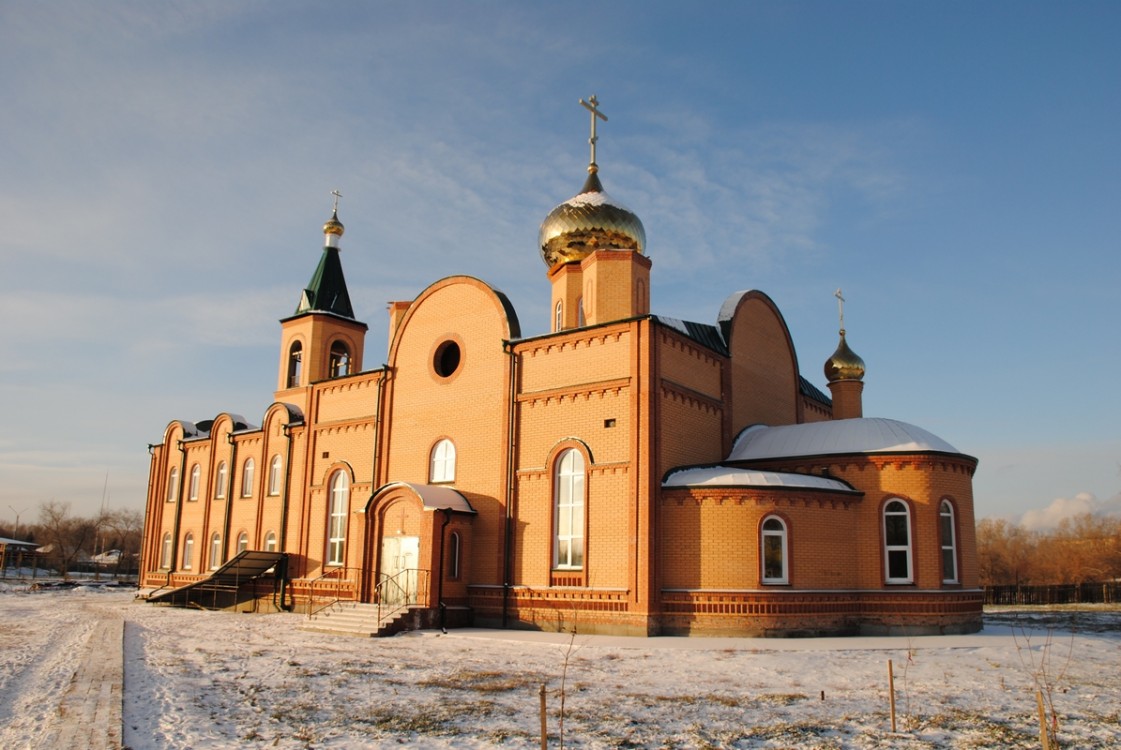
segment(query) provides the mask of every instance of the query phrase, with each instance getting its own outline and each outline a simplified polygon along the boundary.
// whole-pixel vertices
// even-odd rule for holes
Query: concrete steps
[[[313,615],[300,629],[308,631],[363,637],[384,637],[393,635],[406,629],[411,609],[398,610],[391,616],[379,622],[377,605],[351,602],[339,602]]]

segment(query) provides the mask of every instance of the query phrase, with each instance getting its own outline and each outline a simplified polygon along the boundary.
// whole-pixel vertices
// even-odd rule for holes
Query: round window
[[[461,360],[461,351],[459,345],[454,341],[449,340],[442,343],[436,350],[433,362],[433,367],[436,373],[441,377],[447,378],[454,374],[460,366]]]

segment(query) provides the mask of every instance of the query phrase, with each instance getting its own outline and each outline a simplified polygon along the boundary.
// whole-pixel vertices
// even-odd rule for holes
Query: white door
[[[400,536],[398,537],[384,537],[382,542],[380,587],[382,603],[394,605],[415,604],[417,594],[417,567],[419,556],[419,536]]]

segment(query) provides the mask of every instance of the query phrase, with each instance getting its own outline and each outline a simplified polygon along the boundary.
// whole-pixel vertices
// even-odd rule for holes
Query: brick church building
[[[781,312],[764,292],[731,293],[711,324],[674,320],[650,311],[651,264],[640,219],[604,191],[596,165],[593,97],[592,157],[583,189],[544,218],[539,244],[552,297],[549,333],[525,337],[509,299],[483,281],[462,275],[438,279],[411,300],[389,305],[390,345],[384,367],[364,368],[365,323],[355,319],[340,261],[343,226],[336,211],[324,226],[325,247],[293,314],[281,321],[275,398],[258,426],[231,412],[200,422],[172,421],[152,449],[141,584],[165,592],[197,585],[257,551],[285,560],[247,587],[256,606],[313,609],[321,602],[401,602],[419,622],[643,635],[774,635],[971,632],[982,626],[971,484],[977,461],[918,426],[862,415],[864,363],[847,345],[842,327],[838,349],[824,361],[829,396],[805,378]]]

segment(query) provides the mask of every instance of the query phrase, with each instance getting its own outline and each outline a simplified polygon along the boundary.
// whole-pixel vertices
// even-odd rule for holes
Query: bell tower
[[[591,114],[590,160],[587,178],[579,194],[554,208],[542,223],[539,234],[539,245],[552,287],[552,316],[550,331],[557,332],[565,329],[616,321],[647,314],[650,310],[649,289],[650,260],[643,254],[645,247],[645,230],[637,215],[609,196],[604,190],[598,174],[599,168],[596,162],[597,120],[607,121],[607,117],[598,109],[599,102],[594,95],[580,102]]]
[[[342,195],[336,190],[332,217],[323,225],[324,245],[319,262],[307,286],[302,292],[294,315],[281,320],[281,342],[276,401],[293,404],[307,411],[307,386],[318,381],[345,376],[361,371],[366,325],[355,319],[340,261],[340,241],[345,228],[338,218],[338,200]]]

